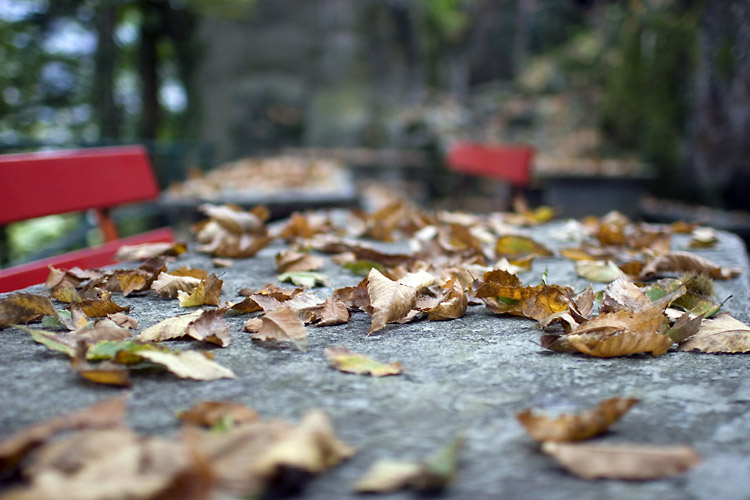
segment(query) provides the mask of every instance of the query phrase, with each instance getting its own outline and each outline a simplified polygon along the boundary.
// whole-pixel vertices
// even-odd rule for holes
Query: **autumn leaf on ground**
[[[56,316],[56,311],[49,298],[45,296],[26,293],[16,293],[0,299],[0,329],[13,325],[30,323],[39,320],[46,315]]]
[[[463,447],[463,437],[457,437],[450,443],[422,462],[410,462],[390,460],[381,460],[375,463],[369,470],[354,486],[355,491],[363,493],[384,493],[409,488],[421,491],[433,492],[441,490],[450,485],[455,479],[458,469],[460,452]]]
[[[118,363],[128,365],[134,365],[142,362],[144,358],[139,355],[144,351],[155,351],[172,352],[168,349],[155,344],[140,341],[133,339],[122,341],[100,341],[89,346],[86,357],[90,361],[114,360]]]
[[[127,296],[134,292],[149,290],[154,281],[155,277],[154,273],[141,269],[133,269],[131,270],[117,270],[108,275],[102,286],[109,291],[114,292],[121,292],[123,296]]]
[[[129,305],[124,307],[117,304],[110,298],[106,297],[107,298],[89,299],[85,299],[79,302],[76,302],[71,305],[70,309],[77,309],[81,311],[88,317],[105,317],[111,314],[122,312],[126,313],[130,311]]]
[[[696,334],[700,328],[703,321],[703,315],[694,316],[688,312],[684,312],[675,320],[673,325],[664,333],[669,336],[673,341],[681,344],[687,339]]]
[[[717,245],[718,241],[717,233],[713,228],[705,227],[699,227],[692,230],[691,239],[688,245],[689,248],[711,248]]]
[[[424,310],[428,315],[428,319],[431,321],[448,320],[460,318],[465,314],[468,306],[468,301],[467,296],[460,282],[454,278],[452,278],[441,286],[441,296],[438,297],[438,303],[430,308]]]
[[[579,414],[564,414],[554,419],[541,415],[535,415],[530,408],[515,416],[524,427],[529,435],[537,441],[573,441],[584,440],[599,435],[607,429],[640,400],[636,399],[616,397],[601,402],[597,407]]]
[[[527,257],[530,255],[543,256],[552,256],[553,252],[543,245],[528,237],[517,235],[505,235],[497,239],[495,251],[498,257],[505,257],[509,259],[517,259]]]
[[[137,328],[139,321],[121,312],[108,315],[108,319],[109,319],[119,326],[124,328],[133,329]]]
[[[0,477],[14,470],[25,456],[60,432],[73,429],[98,428],[111,428],[120,426],[124,423],[126,408],[126,398],[120,397],[102,401],[88,408],[54,418],[19,431],[0,442]]]
[[[370,375],[374,377],[381,377],[391,375],[397,375],[401,373],[403,368],[400,362],[393,362],[386,365],[375,361],[364,355],[352,352],[348,348],[340,346],[333,346],[325,349],[324,354],[333,367],[343,372],[361,375]]]
[[[204,305],[211,305],[218,306],[220,303],[220,298],[223,281],[212,273],[204,279],[189,293],[180,290],[176,293],[181,307],[192,307]]]
[[[185,333],[196,340],[210,342],[218,345],[222,347],[228,347],[231,342],[231,336],[224,317],[227,309],[219,308],[220,309],[206,310],[195,320],[188,324]]]
[[[151,289],[155,291],[161,298],[177,298],[180,291],[190,293],[200,284],[202,280],[198,278],[190,276],[178,276],[162,272],[152,284]]]
[[[275,255],[275,259],[277,271],[282,274],[287,272],[306,271],[315,271],[324,265],[325,261],[320,257],[314,256],[308,253],[304,253],[288,250]]]
[[[77,288],[82,283],[88,280],[89,278],[78,273],[74,270],[68,270],[60,269],[50,265],[48,267],[50,271],[48,276],[45,282],[45,286],[49,289],[53,289],[59,287],[64,287]]]
[[[186,331],[189,324],[198,319],[204,310],[198,310],[189,314],[172,317],[161,321],[144,330],[137,336],[138,340],[145,341],[160,341],[180,338],[186,335]]]
[[[728,313],[723,313],[710,320],[704,320],[696,333],[678,346],[679,351],[698,351],[706,353],[750,353],[750,327],[734,318]]]
[[[117,386],[122,387],[131,387],[132,383],[129,376],[129,370],[122,365],[109,361],[103,361],[94,364],[87,361],[87,352],[88,348],[84,341],[79,341],[74,356],[71,360],[72,365],[76,372],[82,377],[90,381],[100,384]]]
[[[699,455],[689,446],[677,446],[673,447],[638,445],[595,445],[545,442],[542,447],[544,452],[554,457],[570,472],[584,479],[607,478],[611,479],[646,480],[665,478],[675,476],[697,465],[700,461]]]
[[[570,314],[578,323],[586,321],[590,318],[593,311],[593,305],[596,296],[591,285],[587,289],[572,299],[570,303]]]
[[[628,278],[623,275],[606,287],[603,292],[600,312],[631,311],[639,311],[643,309],[651,308],[653,304],[649,297]]]
[[[366,277],[355,286],[351,287],[345,287],[334,290],[333,294],[333,298],[342,302],[349,308],[353,310],[367,311],[371,311],[370,298],[367,285],[369,280]]]
[[[296,238],[308,239],[321,232],[325,232],[329,228],[327,219],[320,220],[314,216],[316,214],[307,214],[293,213],[286,224],[280,231],[279,236],[286,240],[290,240]]]
[[[295,271],[291,272],[286,272],[277,276],[277,281],[282,282],[287,281],[292,283],[297,286],[301,286],[307,288],[312,288],[318,285],[323,286],[330,286],[330,282],[328,276],[322,273],[307,271]]]
[[[220,425],[226,428],[235,426],[241,424],[257,421],[260,417],[255,411],[242,404],[225,401],[202,401],[190,408],[179,413],[178,418],[182,421],[194,425],[211,428]]]
[[[135,245],[122,245],[115,255],[115,260],[124,261],[130,261],[145,260],[153,257],[162,256],[177,256],[187,252],[187,245],[182,242],[175,243],[165,242],[159,242],[157,243],[146,243]]]
[[[305,352],[307,345],[307,331],[303,323],[296,312],[290,307],[283,305],[277,309],[266,313],[262,318],[262,324],[258,332],[252,334],[252,340],[269,341],[287,341],[292,342],[296,348]]]
[[[580,260],[575,263],[575,271],[579,276],[592,282],[607,283],[614,281],[623,274],[620,268],[611,261],[598,261]]]
[[[329,297],[325,302],[321,309],[317,320],[314,324],[319,327],[330,326],[347,323],[350,318],[350,314],[346,305],[342,302],[331,297]]]
[[[674,251],[659,256],[647,263],[641,273],[640,279],[650,279],[662,273],[703,272],[715,279],[731,279],[739,276],[742,272],[742,268],[728,268],[720,266],[705,258],[689,252],[678,251]]]
[[[319,410],[310,410],[303,417],[299,424],[281,439],[277,441],[258,459],[257,470],[262,476],[272,478],[278,476],[284,468],[305,471],[310,473],[317,474],[346,460],[355,454],[355,449],[338,438],[327,415]]]
[[[407,316],[416,303],[417,291],[413,287],[390,280],[375,269],[372,269],[367,278],[367,289],[372,309],[371,319],[371,325],[368,335],[383,328],[389,323],[395,322]]]
[[[196,351],[168,352],[153,350],[139,351],[138,355],[148,360],[163,366],[171,372],[181,378],[186,378],[196,380],[214,380],[226,378],[235,378],[236,376],[231,370],[222,366],[213,360],[207,353]]]
[[[91,322],[80,328],[74,331],[72,335],[84,340],[88,343],[95,343],[104,340],[108,340],[119,341],[131,337],[132,333],[130,329],[122,327],[109,318],[105,318]]]
[[[568,353],[571,347],[584,354],[597,357],[611,357],[646,352],[656,355],[664,354],[673,343],[672,339],[665,334],[668,326],[666,317],[662,313],[662,308],[652,308],[634,312],[625,310],[608,313],[603,313],[580,325],[569,334],[561,336],[554,342],[543,339],[542,345],[553,350],[561,350]]]

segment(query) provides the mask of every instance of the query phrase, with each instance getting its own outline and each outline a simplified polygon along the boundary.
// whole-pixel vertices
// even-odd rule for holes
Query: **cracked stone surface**
[[[234,338],[229,349],[213,348],[217,361],[235,371],[237,379],[202,382],[182,380],[161,371],[134,374],[129,406],[129,424],[141,433],[171,435],[179,429],[175,413],[203,400],[230,400],[246,404],[266,417],[279,416],[296,422],[308,408],[322,408],[330,415],[341,438],[359,450],[351,460],[310,481],[300,497],[314,499],[362,498],[351,492],[351,485],[379,458],[422,459],[463,431],[466,439],[458,480],[439,498],[612,499],[750,499],[750,358],[746,355],[712,355],[671,351],[663,356],[640,355],[603,359],[547,351],[538,346],[539,332],[533,321],[511,316],[497,316],[475,305],[463,319],[390,326],[368,337],[369,316],[356,312],[349,324],[322,328],[308,327],[308,351],[270,348],[253,343],[241,327],[248,316],[227,318]],[[529,407],[551,414],[589,409],[601,400],[618,395],[642,399],[596,443],[689,444],[704,458],[697,467],[673,479],[639,482],[605,480],[587,481],[573,477],[540,451],[515,420],[515,414]],[[66,357],[32,341],[26,332],[11,328],[0,331],[0,439],[26,426],[89,405],[124,391],[84,381],[73,372]],[[746,271],[733,281],[717,282],[718,297],[734,296],[723,307],[743,323],[750,320],[747,254],[739,237],[721,232],[719,248],[695,252],[723,265],[741,267]],[[256,258],[236,261],[231,268],[216,270],[225,282],[221,299],[237,301],[240,287],[258,288],[275,280],[273,258],[279,247],[267,247]],[[343,345],[383,362],[402,361],[405,370],[402,376],[373,378],[344,374],[330,368],[322,353],[330,345]],[[176,301],[150,296],[115,298],[118,303],[130,306],[141,330],[169,316],[184,312]],[[532,271],[520,275],[525,283],[538,283],[546,268],[549,283],[570,284],[579,292],[589,284],[575,275],[571,260],[555,257],[535,260]],[[355,284],[362,278],[329,263],[322,271],[330,276],[333,288]],[[570,244],[553,239],[561,223],[535,228],[532,235],[555,248]],[[178,259],[177,264],[213,269],[208,257],[192,255]],[[207,348],[194,342],[180,341],[169,343],[176,348]],[[403,492],[379,496],[388,499],[413,498],[413,493]],[[331,294],[331,288],[318,288],[313,291],[322,298]],[[673,248],[682,249],[687,240],[676,235]],[[28,291],[44,292],[40,285]]]

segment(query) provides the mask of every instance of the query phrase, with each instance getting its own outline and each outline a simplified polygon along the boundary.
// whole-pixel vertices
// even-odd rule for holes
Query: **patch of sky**
[[[47,53],[74,56],[80,56],[92,54],[95,49],[97,44],[96,35],[82,26],[81,24],[74,19],[60,19],[53,24],[50,34],[44,42],[43,46]]]
[[[17,22],[22,21],[34,14],[46,11],[48,7],[48,1],[44,0],[3,0],[0,3],[0,19],[7,22]]]
[[[169,78],[161,85],[159,99],[162,105],[170,111],[175,113],[184,111],[187,105],[187,97],[184,88],[180,82],[173,78]]]

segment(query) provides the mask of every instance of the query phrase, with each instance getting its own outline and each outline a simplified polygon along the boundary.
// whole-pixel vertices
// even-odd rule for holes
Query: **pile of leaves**
[[[373,335],[390,326],[419,321],[447,321],[463,317],[470,307],[483,306],[496,315],[511,315],[535,321],[542,330],[541,347],[570,355],[609,357],[648,353],[658,357],[672,350],[712,353],[750,353],[750,328],[720,310],[723,304],[715,297],[713,279],[733,279],[742,271],[720,266],[696,254],[671,249],[672,234],[696,229],[635,224],[616,213],[575,225],[574,235],[582,244],[558,252],[573,261],[579,275],[591,281],[610,283],[597,293],[592,286],[579,292],[564,284],[549,284],[544,274],[539,284],[524,284],[518,275],[531,269],[533,260],[554,256],[556,252],[531,237],[524,227],[537,226],[549,217],[548,211],[521,210],[517,213],[477,215],[445,212],[428,213],[403,200],[370,214],[354,210],[344,213],[315,212],[295,214],[282,225],[267,227],[268,211],[259,206],[247,212],[235,206],[202,206],[209,219],[195,226],[197,251],[214,256],[214,265],[231,271],[232,259],[249,258],[275,240],[288,245],[275,256],[278,282],[255,289],[244,289],[230,301],[221,298],[223,281],[215,274],[174,264],[186,246],[142,246],[123,250],[119,258],[142,260],[136,267],[106,270],[51,269],[47,283],[48,295],[18,293],[0,299],[0,328],[42,320],[43,329],[26,329],[34,340],[69,356],[73,370],[90,381],[121,386],[131,385],[130,374],[138,368],[160,366],[180,377],[202,380],[235,377],[231,371],[215,362],[212,355],[203,351],[173,351],[162,342],[186,338],[227,348],[233,339],[224,317],[248,315],[243,327],[259,345],[279,344],[305,351],[308,327],[325,327],[347,323],[353,313],[370,316],[369,330],[350,334]],[[433,459],[407,466],[388,464],[374,476],[394,474],[402,479],[381,482],[399,487],[428,488],[447,485],[454,473],[445,463],[456,464],[460,438]],[[112,299],[116,296],[154,294],[194,311],[166,319],[139,332],[136,321]],[[399,374],[408,368],[397,362],[382,364],[342,346],[330,346],[324,351],[327,362],[342,372],[379,377]],[[314,287],[329,286],[329,277],[319,272],[329,254],[330,261],[363,278],[357,285],[335,289],[325,298],[315,293]],[[543,449],[566,463],[588,460],[554,436],[559,423],[551,423],[552,437],[534,437],[546,442]],[[570,425],[587,427],[584,437],[591,435],[588,420],[612,422],[608,403],[593,416],[576,417]],[[367,241],[408,242],[410,252],[385,253]],[[617,454],[594,449],[594,457],[612,456],[613,463],[620,463]],[[518,417],[526,428],[536,427],[530,414]],[[436,476],[432,467],[437,462],[446,472]],[[358,489],[372,491],[372,482],[364,481]],[[583,477],[597,477],[602,474],[586,472]],[[290,280],[295,288],[279,285]]]

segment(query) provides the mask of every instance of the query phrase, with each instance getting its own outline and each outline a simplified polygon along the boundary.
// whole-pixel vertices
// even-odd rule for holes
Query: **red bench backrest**
[[[528,186],[531,181],[531,164],[534,153],[534,148],[527,146],[497,146],[463,142],[454,145],[449,151],[447,158],[447,162],[450,169],[459,173],[490,177],[504,180],[518,186]]]

